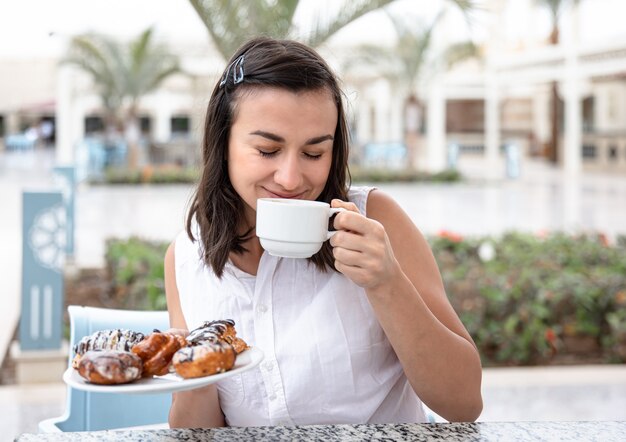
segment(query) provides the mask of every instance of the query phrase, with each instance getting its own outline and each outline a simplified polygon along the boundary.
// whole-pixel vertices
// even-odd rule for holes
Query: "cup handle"
[[[336,214],[340,212],[346,211],[348,209],[342,208],[330,208],[329,213],[329,218]],[[338,231],[328,231],[327,234],[326,240],[328,240]]]

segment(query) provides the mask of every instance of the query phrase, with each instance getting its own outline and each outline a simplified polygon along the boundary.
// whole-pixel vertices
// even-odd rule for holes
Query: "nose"
[[[301,185],[303,177],[298,159],[296,155],[285,155],[279,163],[274,175],[274,182],[286,190],[295,190]]]

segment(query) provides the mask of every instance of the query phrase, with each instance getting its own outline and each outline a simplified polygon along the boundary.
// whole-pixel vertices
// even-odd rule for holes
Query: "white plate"
[[[169,393],[200,388],[238,374],[249,370],[255,367],[263,360],[264,356],[263,352],[259,349],[255,347],[251,347],[237,356],[233,369],[226,372],[198,378],[185,379],[175,374],[169,374],[162,376],[156,376],[152,378],[143,378],[128,384],[110,385],[101,385],[93,384],[88,382],[78,374],[78,371],[70,367],[65,372],[63,376],[63,381],[72,388],[89,392],[127,394],[140,394]]]

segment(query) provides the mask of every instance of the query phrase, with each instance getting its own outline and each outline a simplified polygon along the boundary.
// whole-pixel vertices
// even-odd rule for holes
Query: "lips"
[[[273,198],[294,199],[301,199],[305,192],[301,192],[296,194],[288,194],[277,192],[272,191],[264,188],[264,189],[269,195],[269,197]]]

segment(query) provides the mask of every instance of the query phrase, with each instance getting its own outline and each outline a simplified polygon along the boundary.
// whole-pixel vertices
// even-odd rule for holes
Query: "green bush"
[[[615,246],[610,246],[602,235],[574,236],[556,233],[542,237],[521,233],[508,233],[500,237],[480,237],[466,238],[450,232],[442,232],[428,239],[440,268],[449,299],[475,341],[485,365],[529,365],[559,363],[602,362],[626,362],[626,242],[621,236]],[[132,238],[128,240],[111,240],[107,242],[107,263],[118,305],[125,308],[166,309],[163,282],[163,259],[167,244]]]
[[[463,238],[445,232],[429,240],[441,270],[449,298],[478,346],[485,365],[517,364],[541,364],[574,361],[581,357],[607,362],[626,362],[626,314],[626,249],[622,242],[611,248],[603,235],[568,236],[559,232],[542,238],[528,234],[508,233],[499,238]]]
[[[118,307],[130,309],[149,310],[166,310],[166,304],[164,286],[164,257],[168,244],[161,242],[152,242],[133,237],[127,240],[111,239],[106,242],[106,257],[107,269],[110,276],[112,289],[110,293]]]
[[[184,184],[195,183],[199,177],[199,171],[195,168],[184,168],[171,165],[167,166],[147,166],[138,171],[119,167],[106,169],[102,179],[90,181],[93,184],[173,184],[180,183]],[[406,170],[364,169],[352,166],[351,170],[352,182],[357,183],[361,182],[378,183],[401,182],[456,182],[461,180],[461,175],[455,170],[446,170],[436,173],[431,173]]]
[[[141,169],[133,170],[125,168],[113,167],[106,169],[103,178],[95,180],[91,180],[91,184],[127,184],[131,185],[140,184],[186,184],[195,183],[199,177],[199,171],[195,168],[185,168],[169,165],[163,166],[146,166]]]
[[[461,180],[461,176],[458,171],[450,169],[436,173],[432,173],[408,170],[367,169],[363,169],[356,167],[350,167],[351,175],[353,184],[362,182],[375,183],[404,182],[456,182]]]

